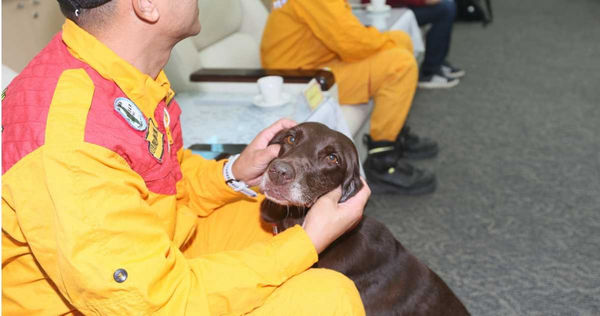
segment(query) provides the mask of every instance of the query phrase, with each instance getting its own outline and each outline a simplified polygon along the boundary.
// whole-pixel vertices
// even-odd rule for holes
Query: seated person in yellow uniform
[[[403,127],[409,112],[418,81],[418,71],[410,38],[405,32],[395,31],[382,33],[372,27],[364,27],[354,15],[345,0],[276,0],[273,4],[263,35],[261,46],[262,65],[267,68],[290,69],[311,69],[329,67],[333,72],[339,87],[340,104],[355,104],[366,103],[373,97],[375,103],[370,122],[370,134],[365,137],[369,152],[364,168],[372,193],[400,193],[415,194],[432,192],[435,188],[435,178],[432,173],[417,169],[399,158],[426,158],[436,156],[438,149],[437,144],[429,139],[419,137],[411,133],[408,127]]]
[[[320,252],[359,220],[370,192],[367,186],[346,202],[340,204],[341,189],[335,190],[317,200],[302,227],[296,226],[276,236],[260,218],[259,207],[262,198],[244,184],[255,185],[269,163],[278,153],[279,145],[268,145],[269,140],[281,129],[293,126],[294,122],[282,120],[261,132],[242,154],[221,162],[205,160],[182,147],[180,110],[163,70],[175,43],[200,31],[197,0],[160,1],[146,0],[59,0],[61,10],[67,18],[63,28],[11,83],[3,93],[2,110],[2,311],[4,315],[64,315],[68,314],[137,315],[364,315],[359,293],[351,280],[333,270],[309,269],[317,260]]]

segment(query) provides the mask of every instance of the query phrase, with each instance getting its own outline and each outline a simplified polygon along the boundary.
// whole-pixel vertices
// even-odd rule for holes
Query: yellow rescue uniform
[[[261,46],[262,65],[267,68],[310,69],[329,67],[333,71],[339,86],[340,104],[356,104],[365,103],[373,96],[375,104],[371,119],[371,137],[375,140],[394,140],[404,124],[415,93],[418,77],[418,70],[410,38],[405,32],[395,31],[382,33],[372,27],[364,27],[352,13],[345,0],[280,0],[275,2],[264,31]]]
[[[2,315],[53,315],[76,314],[121,315],[238,315],[245,314],[364,315],[357,289],[349,279],[334,271],[310,268],[317,260],[317,254],[304,229],[296,226],[274,237],[259,216],[260,199],[249,199],[227,186],[222,175],[223,162],[210,161],[183,149],[179,117],[181,113],[164,72],[152,79],[123,60],[99,41],[68,19],[62,30],[8,87],[2,103],[3,146],[2,205]]]

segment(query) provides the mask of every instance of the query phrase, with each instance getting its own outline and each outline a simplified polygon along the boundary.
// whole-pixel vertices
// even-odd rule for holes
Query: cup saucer
[[[391,6],[387,4],[381,7],[374,7],[370,4],[366,6],[366,10],[372,13],[380,13],[389,11],[391,8]]]
[[[280,99],[276,102],[272,103],[267,103],[264,99],[262,94],[259,94],[253,97],[253,104],[259,107],[274,107],[281,106],[288,103],[292,100],[292,98],[291,94],[282,91]]]

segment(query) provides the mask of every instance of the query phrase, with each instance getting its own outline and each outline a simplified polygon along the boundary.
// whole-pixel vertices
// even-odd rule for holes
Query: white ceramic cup
[[[371,0],[370,3],[371,3],[371,7],[376,10],[384,8],[386,4],[386,0]]]
[[[260,92],[263,97],[264,102],[267,104],[274,104],[278,103],[281,99],[282,90],[283,84],[283,78],[280,76],[266,76],[261,78],[257,81]]]

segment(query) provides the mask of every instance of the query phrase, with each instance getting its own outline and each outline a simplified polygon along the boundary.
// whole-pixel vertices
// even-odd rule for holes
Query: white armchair
[[[203,91],[211,86],[190,82],[190,73],[203,68],[261,68],[260,55],[260,42],[268,14],[267,10],[259,0],[221,0],[217,1],[205,0],[199,0],[199,16],[202,26],[202,32],[197,36],[186,39],[177,44],[172,53],[169,62],[165,68],[166,73],[175,89],[181,91]]]
[[[260,0],[199,0],[200,18],[202,29],[199,35],[184,40],[175,47],[165,70],[175,90],[179,92],[202,91],[231,91],[258,92],[256,84],[201,82],[192,82],[190,78],[191,74],[200,69],[230,68],[261,69],[260,44],[264,27],[268,16],[268,11]],[[360,151],[362,143],[360,139],[364,131],[368,130],[368,123],[372,107],[372,103],[360,105],[342,106],[342,113]],[[286,85],[286,89],[298,90],[305,85]],[[328,93],[337,97],[337,86],[335,85]]]

